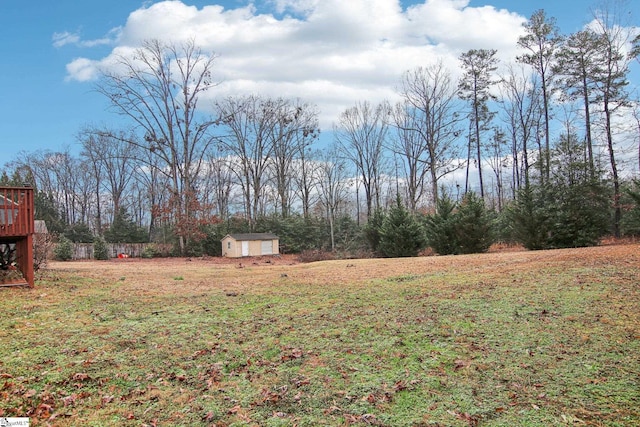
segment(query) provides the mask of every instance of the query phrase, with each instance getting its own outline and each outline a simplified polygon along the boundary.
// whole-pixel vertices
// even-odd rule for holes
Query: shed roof
[[[242,241],[271,240],[278,239],[277,235],[270,233],[242,233],[238,234],[230,234],[225,237],[230,237],[238,241]]]
[[[48,229],[44,220],[36,220],[34,221],[35,233],[40,234],[48,234]]]

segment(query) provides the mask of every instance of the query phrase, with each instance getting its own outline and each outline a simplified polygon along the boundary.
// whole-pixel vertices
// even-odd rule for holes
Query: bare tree
[[[544,116],[544,158],[540,159],[542,179],[548,179],[549,175],[550,153],[550,109],[551,87],[553,76],[553,63],[555,59],[556,52],[562,41],[555,18],[547,18],[543,9],[536,11],[524,25],[526,34],[518,39],[518,45],[525,49],[525,53],[518,57],[518,61],[531,66],[540,78]]]
[[[620,201],[621,193],[618,166],[615,153],[614,132],[615,132],[613,118],[620,108],[629,106],[629,96],[626,90],[628,83],[629,63],[632,58],[624,54],[626,45],[629,41],[629,35],[621,21],[623,12],[615,8],[616,4],[605,4],[602,8],[594,12],[596,32],[602,35],[603,50],[601,70],[596,76],[596,91],[595,101],[600,105],[604,120],[604,131],[609,157],[614,188],[614,233],[615,237],[620,237],[620,222],[622,215]]]
[[[501,80],[501,93],[500,102],[504,116],[504,120],[507,124],[507,133],[511,142],[512,170],[514,191],[529,184],[530,147],[534,140],[537,133],[538,124],[542,115],[541,103],[539,101],[540,92],[537,78],[528,76],[523,70],[510,67],[508,73]]]
[[[145,41],[132,57],[118,56],[117,65],[113,70],[105,70],[97,87],[99,92],[108,98],[115,111],[130,118],[144,133],[144,139],[140,143],[136,140],[130,142],[150,151],[164,163],[162,170],[170,178],[171,190],[174,197],[175,219],[188,219],[191,215],[189,198],[194,197],[193,184],[200,171],[208,148],[213,140],[207,132],[214,122],[208,118],[200,116],[197,109],[199,97],[216,85],[211,78],[216,55],[203,53],[192,40],[181,45],[166,44],[157,40]],[[180,247],[183,254],[188,236],[180,235]]]
[[[168,205],[169,200],[166,189],[171,187],[171,180],[164,170],[164,163],[161,158],[155,155],[152,151],[142,148],[142,144],[133,144],[136,152],[135,157],[139,161],[133,171],[133,176],[139,188],[143,189],[142,193],[138,194],[136,204],[140,205],[145,204],[148,215],[148,223],[149,235],[152,240],[156,239],[161,219],[158,210],[153,207]],[[161,236],[163,242],[167,241],[164,232]]]
[[[331,250],[335,251],[336,246],[335,241],[335,223],[340,206],[345,202],[347,196],[348,184],[348,169],[346,163],[346,159],[340,155],[340,150],[334,146],[324,151],[318,163],[318,188],[320,195],[321,201],[325,208],[330,228]]]
[[[121,131],[116,139],[108,135],[118,135],[118,132],[87,129],[78,136],[82,147],[81,157],[85,158],[92,170],[95,180],[96,213],[97,229],[100,234],[103,230],[103,216],[101,198],[103,192],[109,195],[111,207],[111,215],[107,221],[112,223],[115,215],[119,212],[128,187],[133,178],[133,170],[137,163],[135,156],[135,147],[128,142],[134,138]]]
[[[209,201],[209,204],[216,207],[217,214],[224,220],[228,220],[230,215],[230,207],[232,195],[235,183],[234,174],[232,167],[232,162],[230,158],[223,156],[219,153],[212,153],[209,157],[206,173],[203,174],[203,183],[202,187],[204,192],[203,199]],[[208,195],[209,191],[212,195]]]
[[[317,200],[314,196],[318,192],[314,191],[317,183],[318,162],[314,159],[319,156],[319,152],[312,151],[309,146],[300,146],[292,177],[301,203],[303,218],[309,218],[312,204]]]
[[[220,140],[222,151],[228,154],[236,164],[232,169],[237,175],[243,192],[246,216],[252,230],[264,204],[265,188],[268,170],[274,154],[274,145],[273,132],[278,123],[278,108],[282,100],[275,100],[251,95],[239,97],[230,97],[216,103],[216,107],[220,122],[225,129],[225,134]]]
[[[367,219],[371,216],[373,209],[380,207],[381,181],[385,161],[384,149],[388,133],[390,108],[385,102],[374,106],[365,101],[359,103],[341,113],[338,122],[334,127],[335,140],[341,154],[353,163],[362,181],[366,197]]]
[[[279,99],[274,102],[274,110],[275,120],[269,136],[273,150],[272,163],[278,200],[281,207],[281,213],[284,218],[290,214],[291,206],[290,196],[294,161],[307,149],[319,135],[318,117],[319,113],[316,106],[296,100]]]
[[[396,124],[401,130],[416,133],[418,137],[414,140],[419,144],[415,154],[409,154],[417,160],[426,164],[430,175],[431,191],[433,198],[433,206],[436,206],[439,195],[439,183],[441,178],[459,168],[455,159],[459,158],[455,142],[460,134],[459,126],[460,118],[458,113],[457,92],[449,71],[445,69],[441,62],[425,68],[421,67],[404,73],[401,81],[400,94],[404,101],[402,105],[407,117],[402,121],[396,120]]]
[[[429,182],[429,164],[426,160],[429,152],[427,142],[420,134],[414,130],[417,126],[412,121],[416,118],[411,114],[407,113],[412,110],[406,106],[406,102],[397,103],[393,111],[394,123],[397,132],[391,140],[391,149],[400,161],[404,176],[403,177],[407,195],[407,202],[412,213],[416,211],[420,202],[427,193],[430,187]]]

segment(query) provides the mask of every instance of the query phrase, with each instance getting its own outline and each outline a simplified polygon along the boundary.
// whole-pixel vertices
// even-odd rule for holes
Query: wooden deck
[[[0,285],[25,285],[34,286],[33,246],[34,221],[34,190],[29,187],[0,187],[0,245],[7,253],[15,251],[16,268],[22,273],[23,279],[17,280],[3,281]],[[10,269],[14,266],[3,266],[3,268]]]

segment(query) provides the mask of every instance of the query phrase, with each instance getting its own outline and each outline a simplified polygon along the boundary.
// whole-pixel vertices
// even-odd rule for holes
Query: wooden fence
[[[149,251],[155,252],[156,256],[163,257],[171,256],[172,245],[166,244],[145,243],[141,244],[121,244],[107,243],[108,254],[110,258],[116,258],[121,254],[128,257],[142,257],[148,247],[150,247]],[[90,243],[74,243],[73,260],[94,259],[94,245]]]

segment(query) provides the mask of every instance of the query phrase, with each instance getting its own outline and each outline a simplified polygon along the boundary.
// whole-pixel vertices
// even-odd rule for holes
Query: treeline
[[[640,53],[640,36],[618,22],[620,17],[606,10],[597,12],[589,28],[563,36],[555,22],[540,9],[524,24],[525,34],[517,41],[522,53],[510,64],[501,64],[494,49],[473,49],[459,55],[460,79],[441,62],[407,71],[399,78],[397,103],[361,101],[341,113],[334,123],[332,141],[320,141],[319,110],[314,104],[296,99],[245,95],[216,100],[207,113],[198,100],[217,85],[212,79],[216,55],[201,51],[193,41],[177,45],[150,39],[131,57],[120,57],[117,72],[104,71],[97,86],[116,112],[131,119],[132,129],[87,128],[78,132],[79,155],[67,150],[24,153],[4,166],[1,184],[32,185],[36,190],[36,217],[46,221],[49,230],[79,243],[99,238],[115,243],[150,241],[175,244],[175,254],[218,254],[220,238],[229,232],[261,231],[279,233],[284,249],[294,252],[317,249],[355,253],[364,251],[389,256],[409,256],[429,247],[439,253],[462,253],[486,250],[493,240],[517,241],[532,249],[592,245],[603,235],[638,234],[640,227],[637,178],[640,167],[640,102],[629,88],[628,76]]]

